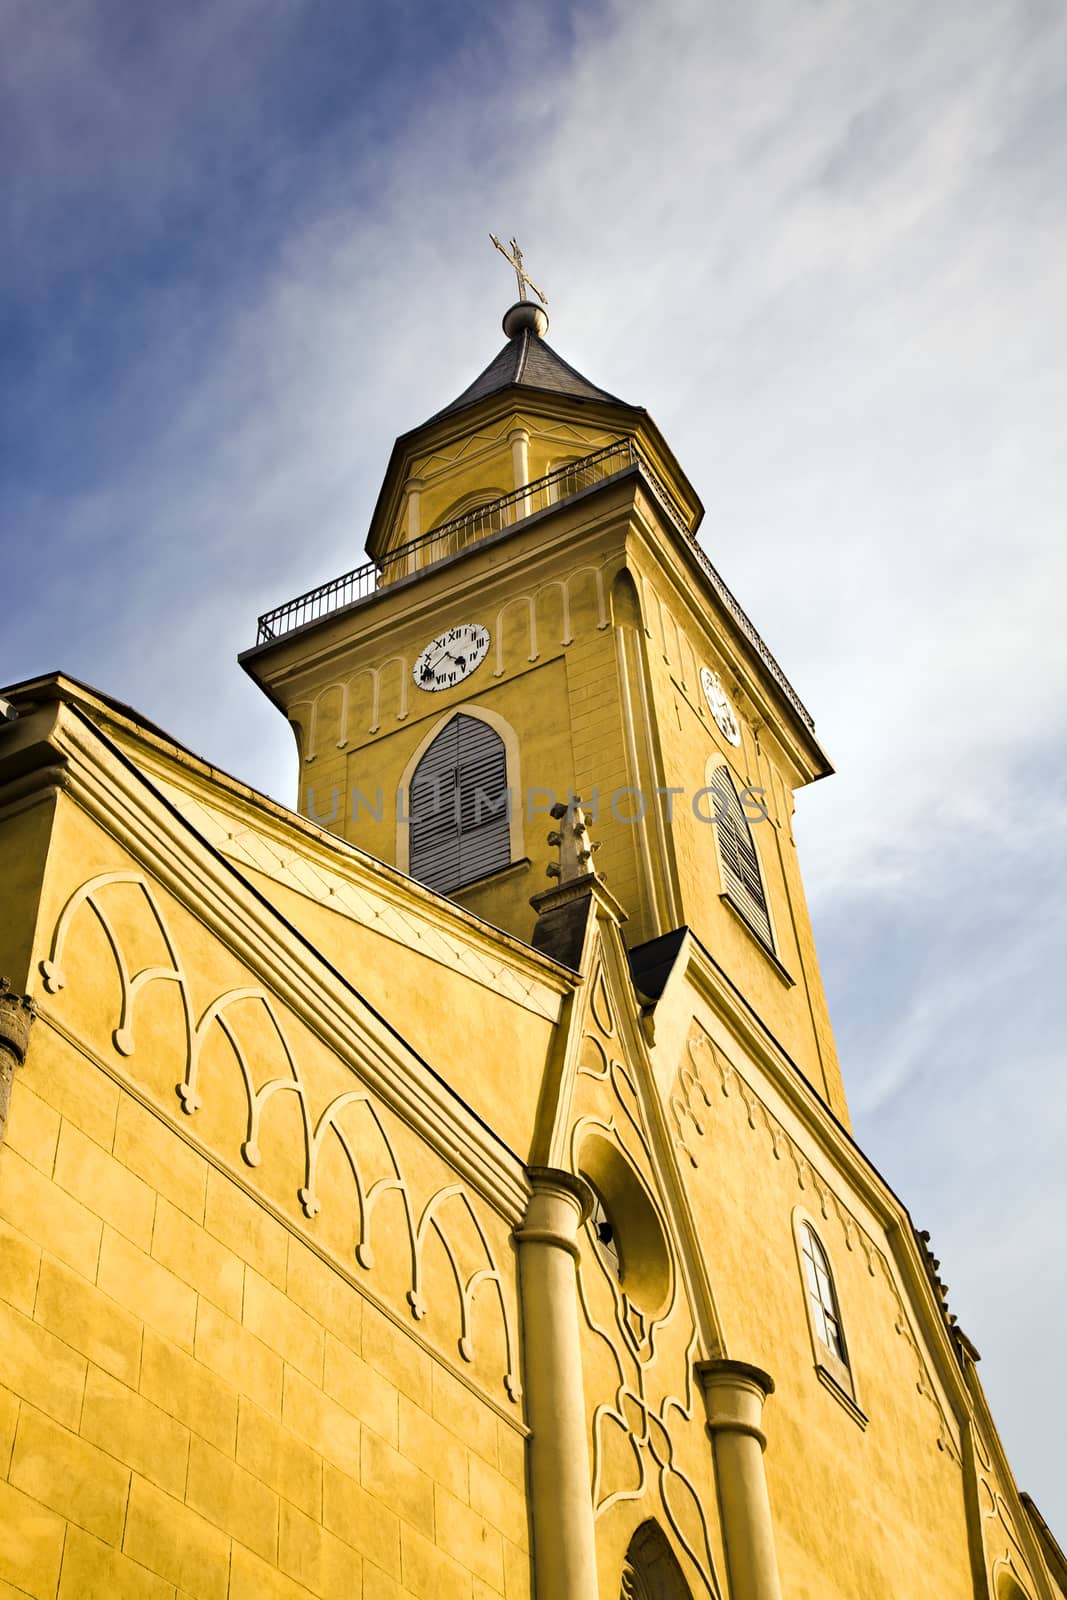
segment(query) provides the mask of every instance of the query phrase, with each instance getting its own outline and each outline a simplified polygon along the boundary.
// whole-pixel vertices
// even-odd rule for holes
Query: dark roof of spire
[[[453,402],[431,417],[425,426],[468,407],[489,396],[515,385],[586,400],[597,400],[622,405],[627,403],[594,385],[566,362],[532,328],[523,328],[512,337],[487,367]]]

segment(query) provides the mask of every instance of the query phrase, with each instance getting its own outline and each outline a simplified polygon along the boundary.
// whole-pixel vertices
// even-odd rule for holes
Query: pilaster
[[[758,1367],[726,1358],[697,1363],[696,1374],[704,1396],[708,1432],[712,1439],[732,1600],[782,1600],[763,1457],[767,1440],[761,1426],[764,1400],[775,1389],[772,1377]]]
[[[529,1168],[527,1174],[533,1189],[524,1224],[515,1234],[519,1255],[527,1414],[532,1434],[529,1441],[535,1587],[538,1600],[595,1600],[597,1593],[596,1555],[586,1411],[581,1358],[577,1290],[578,1230],[591,1211],[592,1194],[582,1178],[555,1168]]]

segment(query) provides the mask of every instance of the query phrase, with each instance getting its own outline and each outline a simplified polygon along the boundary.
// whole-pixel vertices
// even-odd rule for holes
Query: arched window
[[[829,1352],[843,1364],[847,1365],[847,1357],[838,1306],[828,1261],[821,1244],[810,1225],[804,1222],[801,1228],[801,1241],[806,1285],[810,1302],[809,1309],[817,1335]]]
[[[410,818],[409,869],[411,876],[443,894],[511,864],[511,837],[505,744],[499,734],[486,722],[460,713],[451,719],[426,749],[410,780],[408,809]]]
[[[574,494],[588,483],[587,470],[584,474],[580,462],[580,458],[561,458],[551,462],[548,471],[549,475],[558,474],[547,486],[547,500],[549,504],[556,503]]]
[[[721,764],[709,781],[714,805],[713,814],[722,875],[723,893],[764,945],[773,953],[774,945],[771,923],[758,855],[750,826],[728,768]]]
[[[798,1206],[793,1212],[793,1227],[816,1373],[821,1382],[861,1428],[866,1428],[867,1420],[861,1406],[838,1294],[828,1254],[819,1237],[813,1220]]]
[[[621,1283],[623,1275],[621,1255],[615,1227],[599,1192],[593,1190],[594,1202],[590,1222],[601,1256],[613,1277]]]
[[[623,1565],[620,1600],[691,1600],[691,1593],[678,1562],[662,1530],[651,1518],[638,1528],[631,1539]]]
[[[448,527],[463,518],[463,525],[453,530],[441,539],[455,549],[460,549],[498,531],[506,524],[500,502],[506,494],[503,489],[486,487],[466,493],[450,505],[445,512],[435,519],[435,528]],[[433,559],[438,559],[441,553],[431,540],[431,547],[434,551]]]

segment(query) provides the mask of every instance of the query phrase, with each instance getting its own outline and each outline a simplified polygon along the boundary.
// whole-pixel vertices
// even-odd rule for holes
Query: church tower
[[[0,1592],[54,1600],[358,1600],[1042,1600],[1067,1597],[1067,1561],[1032,1501],[1018,1491],[977,1376],[978,1352],[952,1316],[929,1240],[850,1135],[791,831],[792,791],[830,772],[807,710],[697,541],[701,503],[649,415],[578,374],[547,342],[546,312],[522,297],[504,316],[505,346],[458,399],[397,440],[370,524],[366,564],[264,616],[243,664],[295,728],[300,808],[292,811],[201,760],[121,702],[57,673],[2,689],[0,756]]]
[[[302,813],[528,943],[534,936],[532,900],[543,886],[544,836],[552,803],[580,797],[599,847],[596,866],[626,913],[625,937],[644,971],[653,969],[685,926],[709,950],[842,1122],[847,1113],[792,835],[792,792],[832,771],[810,716],[762,638],[696,540],[704,508],[648,411],[617,398],[577,372],[546,341],[548,314],[525,298],[504,315],[505,346],[458,398],[396,441],[371,521],[366,564],[266,614],[241,663],[293,723],[299,754]]]

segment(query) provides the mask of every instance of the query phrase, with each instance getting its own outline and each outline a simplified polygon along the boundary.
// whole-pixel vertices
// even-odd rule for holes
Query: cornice
[[[361,1078],[513,1225],[524,1215],[529,1194],[522,1162],[346,978],[321,955],[220,852],[214,849],[112,741],[75,707],[68,707],[58,721],[53,739],[68,759],[69,796],[268,985],[271,991],[344,1062],[358,1059]]]
[[[330,877],[346,882],[364,894],[385,900],[448,942],[464,945],[496,971],[504,959],[515,974],[543,995],[527,1007],[537,1015],[557,1021],[564,999],[577,981],[575,975],[516,938],[493,927],[450,900],[434,894],[400,872],[295,814],[250,808],[242,796],[230,793],[185,766],[174,768],[154,753],[143,759],[142,770],[155,781],[177,789],[194,802],[202,804],[302,861]],[[294,891],[342,917],[351,914],[300,886]],[[292,888],[263,864],[255,868],[284,887]],[[220,852],[240,873],[241,867],[222,846]],[[430,952],[425,959],[438,959]]]
[[[304,677],[318,682],[324,669],[333,669],[350,656],[352,672],[371,663],[374,644],[381,639],[383,655],[395,656],[395,636],[433,608],[440,609],[444,587],[450,609],[485,602],[487,590],[507,587],[517,569],[543,568],[555,577],[560,553],[575,554],[579,543],[586,546],[608,531],[624,543],[626,525],[622,520],[635,502],[633,487],[641,470],[635,464],[490,536],[436,566],[422,568],[363,599],[267,643],[241,652],[238,661],[279,707],[278,687],[298,685]],[[318,633],[320,642],[310,648],[311,637]]]
[[[642,547],[670,588],[672,598],[691,618],[696,627],[706,628],[707,622],[700,605],[710,606],[719,632],[719,647],[728,660],[730,670],[753,707],[761,724],[771,731],[801,784],[832,774],[834,768],[818,740],[810,733],[764,667],[745,633],[705,573],[697,550],[690,548],[661,515],[655,495],[647,493],[637,505]],[[696,545],[695,535],[689,543]]]
[[[460,930],[478,950],[491,950],[496,957],[503,942],[517,967],[562,994],[568,993],[575,976],[521,941],[497,929],[472,912],[431,891],[393,867],[200,758],[159,731],[121,714],[113,704],[60,677],[49,685],[57,699],[51,705],[75,708],[108,742],[117,739],[123,756],[147,777],[164,775],[196,799],[198,789],[210,794],[213,806],[224,804],[236,818],[244,807],[267,836],[303,852],[333,871],[371,879],[380,893],[396,896],[433,927],[448,931],[454,938]],[[0,796],[0,812],[15,800],[33,803],[42,798],[45,777],[36,772],[7,781]],[[41,744],[53,789],[69,787],[70,778],[62,752],[47,744],[51,723]]]

